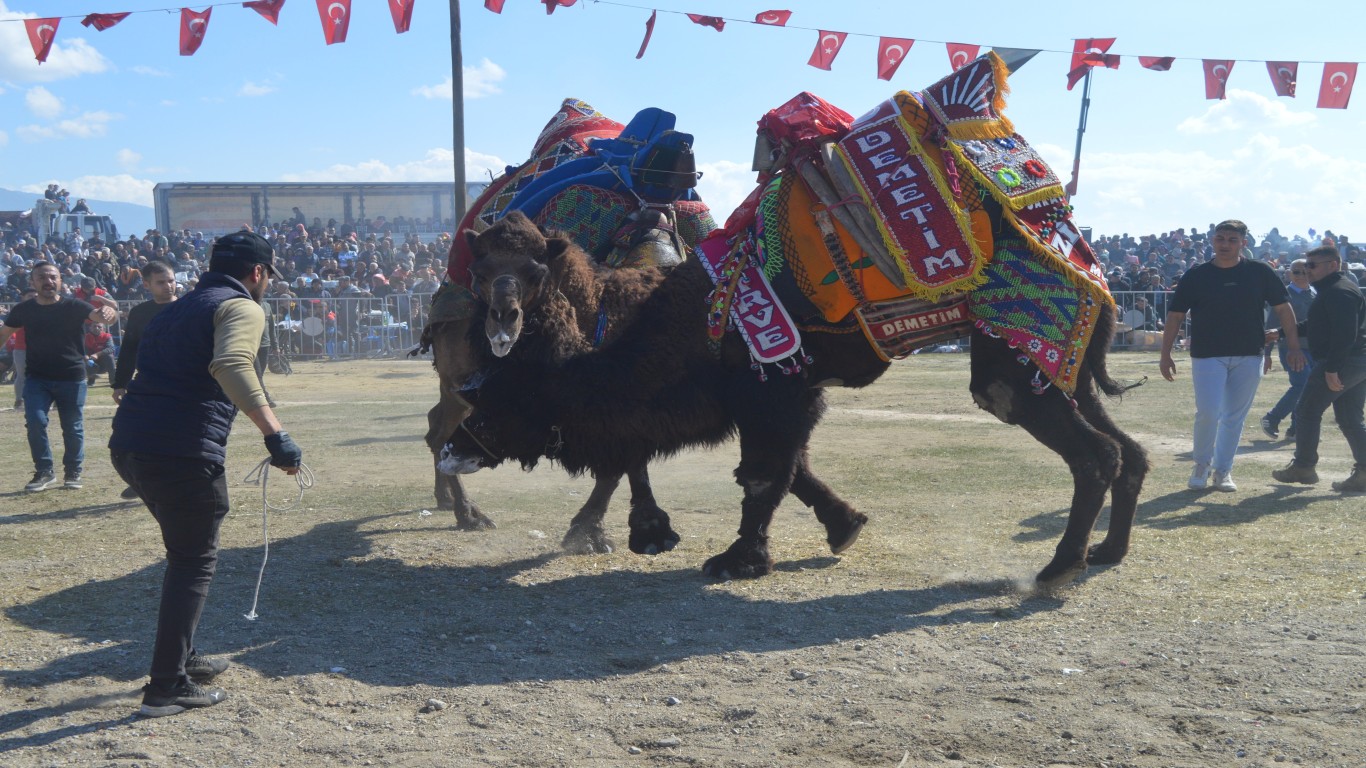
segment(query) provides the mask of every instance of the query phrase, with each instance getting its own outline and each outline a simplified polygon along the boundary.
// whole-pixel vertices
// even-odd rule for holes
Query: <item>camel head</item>
[[[474,258],[470,267],[472,291],[490,306],[485,321],[485,331],[493,352],[498,357],[506,357],[520,336],[525,312],[536,307],[544,297],[544,289],[549,271],[546,265],[548,246],[546,235],[520,211],[512,211],[487,230],[477,234],[468,230],[464,233]]]

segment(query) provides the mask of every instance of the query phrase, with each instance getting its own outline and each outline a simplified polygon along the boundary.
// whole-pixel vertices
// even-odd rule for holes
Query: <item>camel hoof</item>
[[[667,526],[649,525],[635,527],[631,529],[628,545],[631,551],[637,554],[648,555],[654,555],[673,550],[681,540],[680,535]]]
[[[1087,563],[1094,565],[1114,565],[1122,562],[1127,553],[1127,547],[1122,547],[1111,545],[1105,542],[1092,546],[1088,551]]]
[[[1069,584],[1085,573],[1087,569],[1087,563],[1083,560],[1062,566],[1054,561],[1036,576],[1035,582],[1036,588],[1043,592],[1051,592]]]
[[[832,553],[839,554],[851,547],[857,540],[867,520],[867,516],[857,513],[849,520],[849,525],[837,534],[835,530],[828,530],[827,539]]]
[[[740,548],[738,542],[726,552],[711,558],[704,563],[702,570],[705,576],[720,580],[760,578],[772,572],[773,563],[768,554],[766,547]]]
[[[472,508],[462,514],[458,511],[456,512],[457,524],[457,530],[466,531],[478,531],[495,529],[496,525],[494,521],[481,513],[478,509]]]
[[[572,526],[561,541],[561,548],[569,554],[585,555],[598,554],[610,554],[615,550],[615,546],[602,529]]]

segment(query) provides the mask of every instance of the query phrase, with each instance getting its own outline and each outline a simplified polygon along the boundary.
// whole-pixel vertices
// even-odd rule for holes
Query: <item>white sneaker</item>
[[[1196,464],[1188,482],[1188,487],[1193,490],[1202,490],[1208,487],[1211,469],[1209,465],[1201,464]]]
[[[1216,471],[1213,475],[1213,485],[1216,490],[1224,492],[1233,492],[1238,489],[1231,476],[1231,472],[1220,472]]]

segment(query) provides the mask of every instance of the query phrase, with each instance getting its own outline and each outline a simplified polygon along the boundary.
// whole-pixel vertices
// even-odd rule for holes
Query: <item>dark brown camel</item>
[[[595,342],[611,340],[637,310],[643,298],[664,278],[660,270],[647,268],[611,269],[586,259],[570,269],[552,274],[542,266],[531,266],[514,281],[499,281],[486,288],[502,300],[538,302],[546,291],[564,306],[567,321],[575,326],[571,346],[559,351],[560,357],[591,349]],[[471,411],[459,388],[478,368],[478,356],[472,352],[471,333],[481,348],[489,343],[482,332],[472,329],[484,315],[467,310],[458,317],[426,328],[421,349],[431,348],[440,383],[440,401],[428,413],[429,430],[424,438],[434,455],[437,499],[450,502],[462,531],[495,527],[467,497],[457,475],[441,471],[441,452],[448,438]],[[632,550],[648,555],[672,549],[680,539],[669,527],[668,515],[658,506],[649,483],[646,461],[614,474],[595,475],[596,485],[563,539],[562,547],[574,553],[609,553],[615,548],[602,523],[611,497],[625,474],[631,491],[630,513],[638,528],[657,532],[648,542],[632,546]],[[467,232],[477,263],[488,269],[507,264],[510,258],[520,263],[520,253],[545,250],[545,236],[519,211],[512,212],[477,239]]]
[[[774,511],[789,491],[811,508],[825,527],[830,548],[838,553],[853,543],[866,519],[812,474],[806,448],[825,407],[820,383],[862,388],[876,380],[889,366],[860,337],[806,331],[802,339],[812,361],[791,375],[755,376],[743,341],[728,333],[717,352],[707,342],[708,297],[714,286],[695,259],[672,270],[611,344],[587,352],[582,333],[561,300],[537,286],[547,272],[584,272],[586,257],[564,238],[550,238],[544,250],[531,249],[474,266],[482,294],[488,301],[487,337],[501,350],[515,343],[512,353],[496,359],[484,345],[482,383],[465,394],[475,408],[447,447],[464,473],[512,459],[529,467],[548,456],[571,472],[610,476],[692,446],[714,446],[738,434],[742,456],[734,476],[744,490],[739,537],[726,551],[705,561],[703,572],[716,578],[757,577],[772,571],[767,534]],[[1075,481],[1068,525],[1051,562],[1035,577],[1042,588],[1066,584],[1094,564],[1119,563],[1125,555],[1147,462],[1143,449],[1109,419],[1096,388],[1115,396],[1124,390],[1105,372],[1105,352],[1114,329],[1114,309],[1106,304],[1084,358],[1073,402],[1055,386],[1035,395],[1032,372],[1003,341],[978,332],[971,339],[971,390],[974,402],[1006,423],[1019,425],[1066,460]],[[1113,494],[1107,538],[1088,549],[1088,541],[1108,490]],[[632,549],[658,531],[638,528],[632,514]]]

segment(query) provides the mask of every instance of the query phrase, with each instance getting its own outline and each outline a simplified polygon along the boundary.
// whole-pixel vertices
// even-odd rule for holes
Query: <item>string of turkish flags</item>
[[[1116,38],[1075,39],[1067,77],[1069,91],[1094,67],[1118,69],[1122,58],[1135,58],[1108,53]],[[1324,62],[1317,108],[1347,109],[1357,71],[1356,62]],[[891,80],[916,39],[877,35],[879,41],[876,74],[880,80]],[[810,66],[829,71],[849,35],[873,37],[867,34],[818,29],[817,42],[807,62]],[[768,10],[755,15],[753,21],[685,13],[691,22],[722,32],[728,21],[766,26],[786,27],[794,13],[787,10]],[[1206,99],[1225,99],[1229,76],[1237,60],[1203,59]],[[1265,61],[1276,95],[1292,97],[1296,95],[1298,62]],[[944,44],[953,72],[976,59],[982,47],[977,44],[922,40]],[[643,57],[655,30],[659,10],[606,0],[592,0],[596,3],[651,11],[636,59]],[[1142,67],[1156,71],[1169,71],[1178,57],[1165,56],[1136,56]],[[546,8],[547,14],[553,14],[556,8],[574,6],[578,0],[539,0]],[[485,9],[501,14],[506,0],[484,0]],[[1047,49],[1016,49],[1027,58]]]
[[[179,52],[183,56],[191,56],[199,49],[206,35],[213,9],[222,5],[238,5],[256,12],[275,26],[286,0],[253,0],[249,2],[210,5],[198,13],[188,8],[180,8]],[[352,0],[315,0],[325,40],[327,45],[345,42],[351,18]],[[61,19],[74,17],[50,17],[23,20],[37,61],[41,64],[48,59]],[[161,11],[138,11],[113,13],[92,13],[81,18],[81,24],[101,32],[110,29],[134,13],[148,13]],[[409,32],[415,0],[388,0],[396,34]]]

